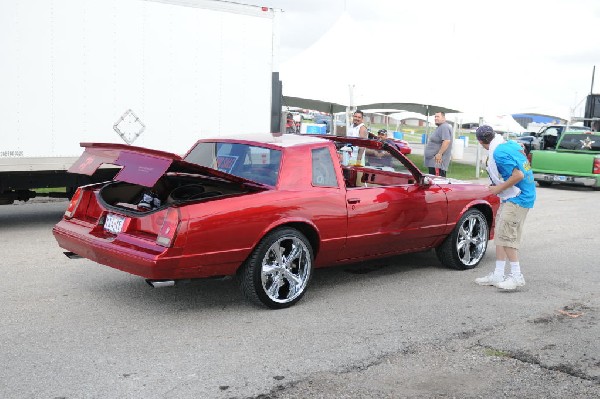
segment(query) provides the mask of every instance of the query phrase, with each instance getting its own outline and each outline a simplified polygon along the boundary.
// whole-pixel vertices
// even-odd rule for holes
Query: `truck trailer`
[[[276,65],[278,38],[277,26],[278,10],[223,1],[200,0],[1,0],[0,5],[0,50],[3,58],[0,71],[0,205],[35,197],[37,188],[65,187],[65,191],[54,196],[69,196],[77,186],[110,179],[115,169],[102,169],[92,177],[70,174],[66,171],[82,153],[81,142],[123,143],[181,154],[199,139],[224,135],[277,131],[281,106],[279,81]]]

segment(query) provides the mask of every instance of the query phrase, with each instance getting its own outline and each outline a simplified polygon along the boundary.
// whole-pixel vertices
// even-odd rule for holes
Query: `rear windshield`
[[[560,142],[558,147],[559,149],[572,150],[595,151],[600,151],[600,136],[596,135],[581,133],[583,134],[565,134]]]
[[[279,174],[281,157],[281,151],[277,150],[244,144],[232,143],[210,142],[203,142],[197,144],[185,158],[185,161],[221,171],[230,174],[260,183],[275,186],[277,183]]]

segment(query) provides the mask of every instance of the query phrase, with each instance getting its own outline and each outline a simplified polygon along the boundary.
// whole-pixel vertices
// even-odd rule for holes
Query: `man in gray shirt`
[[[429,174],[437,175],[445,177],[448,169],[451,158],[452,140],[452,127],[446,122],[445,113],[443,112],[439,112],[435,114],[435,123],[437,127],[435,131],[429,135],[427,143],[424,152],[424,159],[425,165],[429,170]]]

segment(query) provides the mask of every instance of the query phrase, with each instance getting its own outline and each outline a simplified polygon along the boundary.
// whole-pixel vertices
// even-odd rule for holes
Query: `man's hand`
[[[503,190],[498,187],[500,186],[495,185],[489,185],[488,188],[491,194],[496,195],[497,195]]]

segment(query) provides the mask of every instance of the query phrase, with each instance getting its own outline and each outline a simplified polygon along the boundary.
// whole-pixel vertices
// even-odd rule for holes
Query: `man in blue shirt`
[[[505,290],[513,290],[520,286],[525,285],[525,280],[521,272],[518,256],[518,251],[520,247],[523,225],[529,210],[533,208],[536,197],[535,183],[530,165],[520,144],[514,141],[505,142],[500,135],[496,135],[492,128],[486,124],[477,129],[476,134],[477,140],[485,149],[490,150],[488,166],[489,177],[496,176],[489,188],[490,192],[499,196],[502,200],[501,206],[498,212],[495,229],[496,261],[496,269],[487,276],[475,280],[478,285],[492,285]],[[511,273],[505,277],[505,266],[507,258],[511,266]]]

